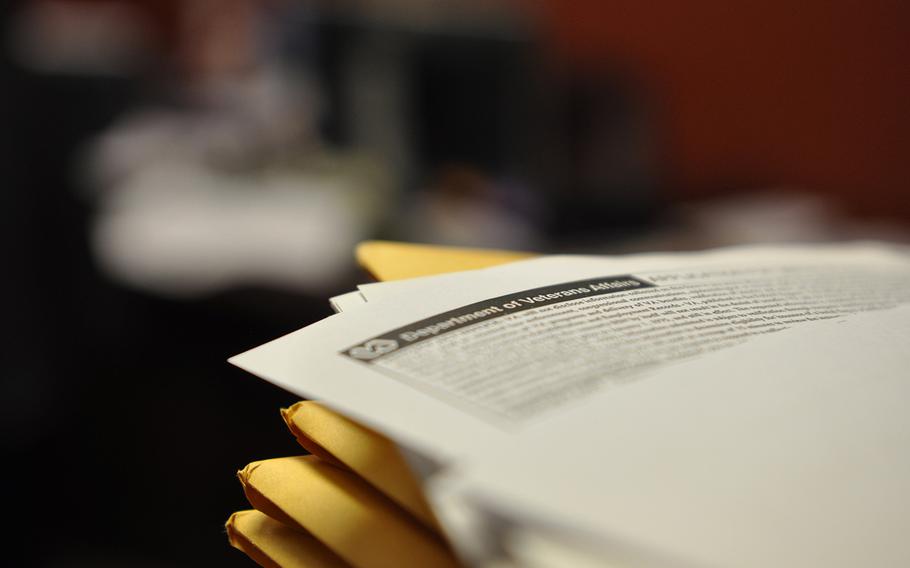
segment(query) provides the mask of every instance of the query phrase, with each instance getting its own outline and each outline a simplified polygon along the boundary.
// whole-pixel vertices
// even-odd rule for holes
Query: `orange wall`
[[[546,5],[547,36],[562,61],[591,71],[607,64],[630,68],[653,98],[668,184],[679,198],[705,196],[729,188],[789,182],[833,195],[856,213],[910,218],[910,2],[902,0],[685,0],[617,1],[601,0],[549,0]]]

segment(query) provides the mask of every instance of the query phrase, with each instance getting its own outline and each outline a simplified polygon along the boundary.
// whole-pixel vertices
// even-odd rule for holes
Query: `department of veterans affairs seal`
[[[393,339],[372,339],[362,345],[351,348],[347,353],[352,357],[362,360],[370,360],[395,350],[399,347],[399,343]]]

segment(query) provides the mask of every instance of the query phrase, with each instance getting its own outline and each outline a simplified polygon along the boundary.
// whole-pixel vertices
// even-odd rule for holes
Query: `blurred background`
[[[879,238],[907,242],[910,219],[910,4],[900,0],[784,0],[614,2],[601,0],[6,0],[0,8],[0,202],[5,335],[0,370],[6,511],[14,532],[5,538],[4,564],[12,566],[249,566],[249,560],[229,547],[221,526],[231,512],[246,505],[234,472],[252,460],[300,452],[277,413],[297,398],[228,366],[225,358],[330,314],[327,299],[368,278],[352,262],[355,243],[372,238],[556,252],[620,253],[647,250],[681,250],[750,242]]]

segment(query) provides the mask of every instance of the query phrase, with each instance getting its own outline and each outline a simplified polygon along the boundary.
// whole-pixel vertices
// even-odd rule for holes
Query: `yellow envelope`
[[[367,241],[359,244],[356,250],[357,262],[378,280],[383,281],[397,280],[460,271],[484,268],[533,257],[534,253],[486,249],[465,248],[381,241]]]
[[[254,462],[238,473],[248,500],[253,507],[288,526],[310,534],[356,568],[415,568],[426,567],[453,568],[460,565],[443,539],[350,471],[337,467],[314,456],[295,456]]]
[[[230,544],[245,553],[260,565],[271,568],[349,568],[349,565],[313,536],[291,528],[256,510],[246,510],[234,513],[225,525]]]
[[[418,483],[392,440],[314,402],[301,402],[281,412],[296,439],[314,456],[275,459],[252,463],[239,474],[249,501],[260,511],[235,513],[228,522],[230,542],[262,565],[287,567],[308,566],[320,567],[312,551],[324,547],[358,567],[458,566],[439,532],[438,525]],[[356,257],[362,266],[379,280],[392,280],[487,267],[535,256],[528,253],[372,241],[359,244]]]
[[[289,428],[302,446],[313,454],[337,464],[341,464],[412,514],[416,518],[437,532],[442,532],[422,492],[420,484],[394,442],[384,436],[341,415],[314,401],[301,401],[282,411],[282,415]]]

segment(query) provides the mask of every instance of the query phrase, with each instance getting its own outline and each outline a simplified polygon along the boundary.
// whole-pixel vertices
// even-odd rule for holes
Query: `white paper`
[[[304,397],[318,399],[386,433],[400,443],[450,467],[433,496],[457,546],[479,560],[490,546],[476,546],[477,528],[507,522],[515,543],[531,540],[559,555],[558,543],[580,541],[630,565],[830,566],[845,565],[899,565],[908,559],[897,535],[907,526],[908,426],[902,410],[907,399],[907,308],[895,308],[910,301],[910,265],[902,250],[868,244],[830,247],[755,247],[676,255],[640,255],[625,257],[546,257],[484,270],[361,287],[349,310],[231,359],[234,363]]]
[[[363,295],[358,291],[354,291],[332,297],[329,300],[330,305],[336,313],[349,312],[365,305],[367,301]]]
[[[634,565],[767,567],[910,566],[910,412],[910,306],[799,326],[703,357],[655,370],[648,379],[599,396],[543,424],[533,424],[512,440],[507,452],[496,446],[477,453],[470,469],[450,478],[473,505],[525,524],[585,537],[608,552],[612,543],[645,551]],[[452,501],[452,486],[439,488]]]
[[[907,259],[878,246],[770,248],[738,249],[687,255],[641,255],[626,257],[547,257],[493,268],[383,287],[395,291],[380,302],[371,300],[349,313],[339,314],[231,359],[234,363],[302,396],[318,399],[375,427],[404,444],[413,446],[439,461],[470,455],[478,440],[506,442],[535,421],[572,411],[573,405],[637,377],[612,350],[587,349],[586,357],[578,358],[578,339],[583,336],[568,321],[561,328],[575,334],[574,351],[561,359],[550,332],[542,350],[526,338],[513,346],[538,359],[535,368],[519,373],[509,367],[511,361],[522,362],[526,355],[515,356],[512,349],[487,349],[482,360],[472,354],[494,343],[475,340],[486,332],[503,346],[503,332],[524,329],[548,309],[563,309],[569,304],[558,301],[550,306],[499,317],[507,308],[495,305],[504,295],[589,279],[593,287],[605,279],[637,279],[642,283],[657,282],[657,288],[621,290],[598,297],[621,299],[625,296],[666,291],[680,285],[676,275],[698,280],[700,271],[724,279],[723,271],[792,270],[794,274],[817,267],[842,266],[869,278],[868,290],[895,287],[894,280],[906,282]],[[387,347],[387,342],[369,343],[373,339],[410,325],[414,334],[427,332],[430,339],[400,348],[380,361],[359,361],[349,354]],[[483,320],[435,335],[436,324],[421,327],[420,320],[451,322],[446,312],[476,303],[482,306]],[[699,356],[694,352],[651,351],[633,361],[646,376],[662,365],[658,360]],[[507,382],[484,376],[484,365],[495,366],[500,377],[507,377]],[[629,313],[647,325],[667,325],[648,315]],[[571,308],[583,315],[586,303]],[[612,337],[613,345],[622,346],[621,337]],[[622,300],[630,311],[634,302]],[[603,374],[608,367],[619,371]]]

